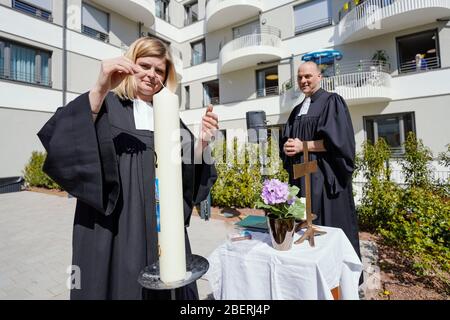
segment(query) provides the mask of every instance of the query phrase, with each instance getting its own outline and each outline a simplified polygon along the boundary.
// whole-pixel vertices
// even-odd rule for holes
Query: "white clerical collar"
[[[301,116],[307,114],[311,103],[311,97],[305,97],[305,99],[303,100],[301,108],[299,113],[298,116]]]
[[[136,130],[147,130],[154,131],[154,125],[153,106],[149,101],[148,103],[139,99],[135,99],[133,102],[133,112]]]

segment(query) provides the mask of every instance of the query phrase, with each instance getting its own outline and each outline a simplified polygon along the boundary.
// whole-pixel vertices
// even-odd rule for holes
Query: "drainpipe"
[[[142,30],[143,28],[142,29],[143,24],[142,22],[138,22],[138,29],[139,35],[138,33],[138,38],[143,37],[144,35]]]
[[[67,103],[67,13],[68,7],[67,0],[63,0],[64,11],[63,12],[63,58],[62,65],[63,63],[62,70],[62,86],[63,96],[62,101],[64,107]]]
[[[294,57],[295,57],[293,53],[290,58],[290,75],[292,83],[292,86],[295,87],[295,68]]]

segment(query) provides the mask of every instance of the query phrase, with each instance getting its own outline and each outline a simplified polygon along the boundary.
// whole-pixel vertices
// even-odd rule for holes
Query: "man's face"
[[[298,72],[297,79],[300,90],[307,96],[309,96],[316,92],[320,87],[320,82],[322,78],[321,73],[317,69],[317,67],[313,64],[305,63],[299,67]]]

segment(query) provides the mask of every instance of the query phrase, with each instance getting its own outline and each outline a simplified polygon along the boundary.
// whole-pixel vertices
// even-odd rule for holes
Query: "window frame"
[[[11,3],[11,8],[24,14],[52,23],[53,21],[53,11],[49,11],[45,9],[29,3],[27,1],[17,0],[12,0]],[[25,6],[27,6],[31,8],[34,8],[36,10],[35,14],[20,7],[15,4],[19,3]],[[41,14],[38,13],[42,12],[48,15],[48,17],[46,17]],[[53,1],[52,4],[53,6]]]
[[[206,62],[206,43],[205,38],[198,40],[190,43],[191,49],[191,66],[194,66],[199,65]],[[203,44],[202,52],[202,56],[203,58],[201,62],[194,64],[194,53],[193,55],[194,49],[194,45],[201,43]]]
[[[169,10],[169,8],[170,0],[155,0],[155,16],[165,21],[170,23]],[[161,10],[163,17],[158,17],[156,13],[157,1],[162,4],[164,10]]]
[[[193,0],[195,1],[192,1],[183,5],[185,14],[184,26],[187,26],[197,22],[200,21],[198,14],[198,11],[196,21],[192,21],[192,10],[191,8],[195,5],[197,5],[197,9],[199,9],[199,1],[197,0]]]
[[[400,122],[404,121],[403,117],[407,115],[411,117],[411,127],[413,133],[417,135],[417,130],[415,112],[413,111],[406,112],[402,112],[386,114],[373,115],[367,116],[363,116],[363,124],[365,139],[367,141],[369,141],[368,136],[368,121],[372,120],[374,122],[384,119],[394,117],[402,117],[398,123],[400,128],[403,127],[403,134],[399,131],[400,137],[400,147],[402,148],[401,152],[396,152],[392,150],[395,149],[388,144],[391,151],[391,157],[395,158],[398,157],[403,157],[405,153],[403,146],[407,138],[408,133],[403,122],[403,126]],[[371,128],[374,140],[369,142],[373,143],[377,140],[379,136],[378,132],[375,133],[375,124]],[[402,139],[402,134],[403,136],[403,142]]]
[[[111,30],[110,13],[103,10],[91,4],[84,1],[82,1],[81,4],[81,33],[93,39],[95,39],[102,42],[109,43],[110,41],[110,36],[109,34]],[[84,6],[91,7],[105,14],[107,19],[107,33],[97,30],[93,28],[89,27],[83,23],[83,8]],[[95,31],[99,34],[95,35],[92,33],[88,33],[92,31],[89,30]],[[105,36],[103,40],[102,41],[101,36]],[[89,29],[85,30],[85,28]],[[88,32],[86,31],[88,30],[90,31]]]
[[[30,85],[36,85],[46,87],[53,87],[52,78],[52,58],[53,52],[45,49],[30,45],[21,43],[16,41],[12,41],[8,39],[0,38],[0,50],[3,50],[3,66],[0,66],[0,70],[4,69],[2,74],[0,71],[0,80],[6,80],[11,81],[18,82]],[[27,81],[18,79],[14,79],[11,74],[11,45],[33,50],[35,54],[34,57],[34,72],[35,72],[33,81]],[[42,78],[43,80],[41,65],[42,67],[42,57],[41,52],[48,54],[48,83],[43,83]]]
[[[279,95],[280,93],[279,74],[279,70],[278,65],[273,65],[275,66],[272,66],[260,69],[255,70],[256,90],[256,97],[259,98],[263,98],[268,96],[272,96]],[[278,83],[276,87],[277,89],[277,93],[271,93],[267,94],[266,89],[269,88],[275,88],[273,87],[266,87],[265,80],[266,80],[264,76],[264,86],[262,89],[264,92],[265,93],[261,95],[257,92],[261,89],[258,88],[258,77],[259,73],[265,71],[269,70],[270,69],[276,69],[276,73],[278,77],[277,83],[278,81]]]
[[[211,80],[203,82],[202,81],[203,95],[203,106],[206,107],[207,105],[205,100],[206,90],[206,86],[212,83],[217,83],[218,89],[218,97],[208,97],[212,105],[219,105],[220,103],[220,84],[219,79],[213,79],[215,80]],[[213,103],[215,102],[210,100],[214,98],[218,98],[217,103]]]
[[[306,2],[305,2],[293,5],[293,16],[294,34],[295,36],[312,31],[329,26],[333,25],[333,16],[332,1],[328,0],[314,0]],[[299,29],[297,28],[302,26],[302,25],[298,26],[297,27],[296,20],[295,16],[296,17],[295,13],[297,8],[308,6],[312,4],[313,2],[317,2],[320,1],[325,1],[327,2],[328,12],[328,18],[324,19],[322,23],[317,23],[319,24],[303,29],[305,30],[296,30]],[[308,25],[309,24],[304,24],[304,25]],[[317,20],[320,21],[322,20]],[[313,23],[308,23],[311,24]]]
[[[185,99],[185,103],[184,110],[189,110],[191,109],[190,102],[190,85],[185,85],[184,88]]]
[[[409,34],[396,37],[395,38],[396,46],[397,64],[397,68],[398,74],[404,75],[405,74],[412,74],[416,72],[417,71],[405,72],[401,72],[401,60],[399,46],[399,40],[400,40],[414,36],[427,33],[434,32],[434,33],[436,37],[435,42],[436,54],[437,60],[438,58],[439,67],[433,68],[434,69],[430,69],[427,71],[438,70],[442,68],[441,58],[441,54],[439,36],[439,32],[438,28],[432,28],[434,29],[430,29],[417,32]]]

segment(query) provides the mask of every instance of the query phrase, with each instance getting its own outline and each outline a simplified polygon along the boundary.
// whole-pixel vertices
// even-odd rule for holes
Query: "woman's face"
[[[142,71],[134,75],[136,80],[137,86],[137,97],[142,100],[149,102],[153,100],[153,95],[157,93],[161,89],[165,79],[167,70],[166,69],[166,58],[150,57],[141,57],[136,60],[136,64],[142,69]]]

